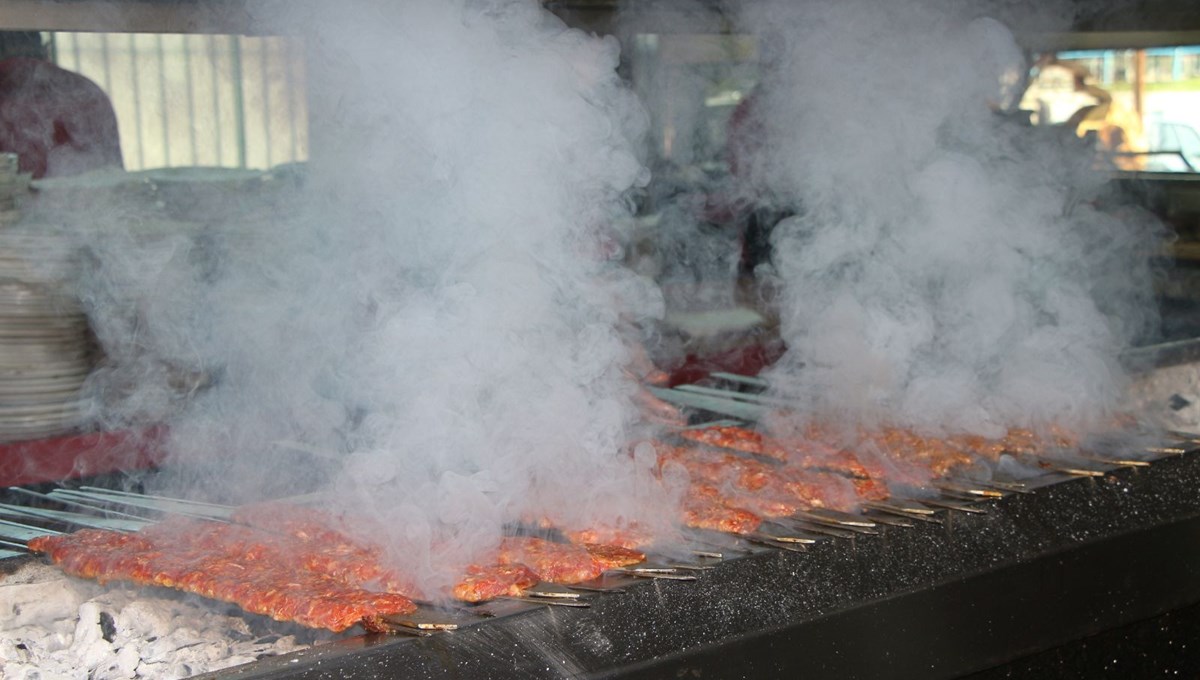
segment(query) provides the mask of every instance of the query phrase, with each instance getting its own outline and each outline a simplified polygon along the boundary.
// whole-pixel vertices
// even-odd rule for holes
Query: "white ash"
[[[235,610],[170,591],[112,584],[105,586],[64,576],[56,568],[32,562],[9,576],[0,575],[0,676],[9,680],[44,680],[85,677],[100,680],[143,678],[180,678],[242,664],[308,647],[316,635],[257,616],[230,615]]]

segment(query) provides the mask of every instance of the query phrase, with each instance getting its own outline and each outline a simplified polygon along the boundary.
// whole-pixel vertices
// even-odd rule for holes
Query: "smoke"
[[[333,490],[338,509],[379,519],[373,539],[390,547],[398,567],[436,586],[457,575],[445,567],[467,564],[499,540],[504,522],[550,518],[564,523],[671,520],[666,498],[651,477],[654,459],[626,450],[636,416],[632,384],[622,370],[631,355],[618,327],[663,313],[656,288],[606,259],[613,249],[612,222],[629,216],[628,192],[648,179],[636,152],[645,127],[645,111],[617,77],[618,43],[570,30],[532,0],[422,0],[400,3],[366,0],[347,7],[318,7],[296,21],[310,36],[309,71],[313,159],[304,188],[271,215],[220,225],[212,234],[217,255],[190,263],[185,248],[169,251],[170,267],[143,266],[129,258],[104,259],[92,283],[134,287],[134,295],[89,295],[98,325],[115,333],[131,326],[117,299],[141,299],[138,371],[145,378],[150,363],[206,372],[212,381],[170,419],[172,461],[239,501],[284,491]],[[146,411],[162,394],[162,380],[150,380],[125,402]]]
[[[754,76],[753,39],[725,33],[729,22],[715,4],[696,0],[674,0],[649,3],[623,2],[614,27],[626,51],[631,82],[650,112],[652,133],[645,146],[654,179],[641,198],[641,212],[653,218],[643,231],[634,266],[656,278],[672,311],[697,311],[728,308],[736,303],[740,245],[738,231],[730,226],[730,216],[747,206],[737,204],[724,162],[724,120],[738,101],[728,96],[729,84]],[[668,348],[659,347],[659,356],[667,360]]]
[[[774,261],[781,290],[781,330],[790,350],[769,376],[782,391],[800,395],[810,414],[853,422],[886,420],[915,426],[998,434],[1003,426],[1054,421],[1083,424],[1114,410],[1127,381],[1116,360],[1120,351],[1152,325],[1149,256],[1159,235],[1148,224],[1106,216],[1090,205],[1100,186],[1087,171],[1091,153],[1068,132],[1037,132],[1006,115],[1027,64],[1007,27],[983,13],[988,8],[934,0],[879,3],[852,1],[835,3],[755,3],[740,15],[747,29],[761,36],[771,50],[753,112],[765,135],[749,181],[762,201],[790,214],[773,232]]]

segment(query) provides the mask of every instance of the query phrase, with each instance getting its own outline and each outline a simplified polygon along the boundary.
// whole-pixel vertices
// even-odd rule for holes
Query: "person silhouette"
[[[116,116],[110,99],[99,86],[84,76],[61,68],[50,62],[47,48],[38,32],[0,32],[0,151],[18,154],[20,172],[30,173],[34,178],[74,175],[104,167],[123,168],[123,163]]]

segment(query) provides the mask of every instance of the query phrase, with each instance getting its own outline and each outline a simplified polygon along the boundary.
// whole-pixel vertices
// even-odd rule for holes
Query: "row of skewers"
[[[812,426],[799,435],[777,439],[733,421],[683,429],[654,443],[660,477],[686,480],[678,521],[690,534],[688,557],[660,558],[659,538],[643,526],[566,528],[545,517],[516,527],[486,560],[462,567],[450,593],[424,593],[410,579],[389,569],[379,548],[356,540],[329,514],[306,507],[277,503],[236,508],[95,489],[53,491],[44,500],[105,511],[105,518],[55,510],[0,506],[0,513],[93,527],[67,535],[0,518],[0,540],[44,554],[72,576],[169,587],[237,604],[247,611],[339,632],[357,624],[370,631],[398,630],[422,633],[500,611],[494,604],[512,600],[584,607],[592,590],[615,590],[613,577],[690,579],[733,550],[746,550],[748,544],[800,551],[813,542],[879,533],[880,525],[911,526],[912,521],[938,521],[938,508],[978,512],[972,501],[1030,490],[1025,481],[993,479],[984,482],[967,476],[982,462],[1012,455],[1056,474],[1098,475],[1118,464],[1146,464],[1145,460],[1121,460],[1076,453],[1069,463],[1054,453],[1080,444],[1066,432],[1013,430],[1001,439],[926,437],[898,427],[859,434],[856,451],[845,447],[845,434]],[[113,516],[115,506],[168,514],[166,521],[125,511]],[[460,603],[454,608],[428,605],[449,599]],[[1180,447],[1157,450],[1158,455],[1184,452]],[[897,496],[895,488],[913,489],[913,494]]]

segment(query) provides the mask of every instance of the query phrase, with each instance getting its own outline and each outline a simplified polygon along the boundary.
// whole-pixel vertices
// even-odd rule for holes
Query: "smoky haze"
[[[753,112],[765,135],[748,180],[761,202],[791,214],[773,232],[775,274],[781,289],[781,331],[790,351],[769,373],[779,390],[798,397],[812,416],[854,423],[886,422],[997,435],[1007,426],[1057,422],[1087,424],[1117,408],[1126,379],[1116,359],[1134,336],[1153,326],[1149,257],[1160,235],[1144,220],[1117,220],[1090,206],[1101,186],[1088,169],[1092,153],[1069,132],[1029,129],[992,111],[1010,107],[1026,60],[1006,26],[985,14],[990,8],[1011,12],[1015,4],[987,6],[932,0],[881,3],[853,1],[833,3],[755,2],[739,14],[743,28],[762,37],[764,74]],[[1071,17],[1053,14],[1039,7],[1040,30],[1062,29]]]
[[[637,411],[631,401],[634,385],[622,369],[631,356],[617,326],[663,313],[656,288],[612,263],[611,223],[630,214],[626,193],[647,180],[636,153],[646,113],[616,75],[619,44],[569,29],[532,0],[386,2],[365,0],[348,8],[321,3],[293,21],[310,39],[308,61],[313,163],[296,203],[255,221],[226,226],[244,237],[228,243],[221,257],[203,266],[188,262],[189,245],[163,245],[165,266],[152,268],[132,257],[101,259],[85,295],[108,346],[118,347],[129,328],[127,301],[141,299],[139,334],[124,371],[129,379],[148,378],[123,404],[148,411],[166,392],[154,366],[169,365],[210,372],[214,380],[169,421],[171,460],[190,464],[177,485],[203,484],[241,502],[289,491],[331,490],[335,509],[380,519],[370,538],[390,546],[396,565],[430,585],[443,585],[458,574],[444,567],[467,564],[499,540],[503,522],[551,517],[567,524],[671,517],[650,474],[654,458],[625,452]],[[93,251],[122,252],[120,238],[88,233]]]

